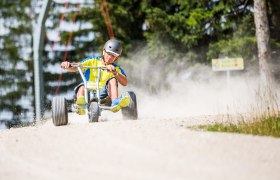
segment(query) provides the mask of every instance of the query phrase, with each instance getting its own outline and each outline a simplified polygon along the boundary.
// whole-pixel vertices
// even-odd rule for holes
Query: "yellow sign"
[[[244,69],[244,65],[243,58],[224,58],[220,59],[212,59],[212,70],[215,71],[221,71],[238,70],[242,70]]]

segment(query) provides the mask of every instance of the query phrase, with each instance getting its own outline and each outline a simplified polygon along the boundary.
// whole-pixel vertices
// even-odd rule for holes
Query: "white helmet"
[[[117,40],[113,39],[109,40],[105,43],[105,44],[103,49],[109,54],[111,54],[117,57],[119,57],[121,55],[122,51],[122,47],[121,43]]]

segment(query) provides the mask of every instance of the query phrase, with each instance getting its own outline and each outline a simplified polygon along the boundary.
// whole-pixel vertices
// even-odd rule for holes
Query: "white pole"
[[[230,70],[228,70],[226,71],[227,79],[227,86],[229,89],[230,81]]]
[[[50,8],[51,0],[44,0],[44,1],[40,10],[40,13],[38,19],[35,18],[35,22],[33,22],[33,51],[34,71],[34,78],[35,98],[35,119],[37,123],[40,123],[40,121],[43,115],[44,107],[44,98],[43,81],[42,60],[42,55],[43,43],[45,32],[45,31],[44,27],[48,12],[49,8]]]

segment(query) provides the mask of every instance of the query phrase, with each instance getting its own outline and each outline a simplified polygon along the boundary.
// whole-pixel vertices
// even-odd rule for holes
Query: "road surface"
[[[88,124],[86,119],[75,115],[71,115],[69,125],[62,127],[55,127],[50,120],[43,124],[35,127],[27,127],[0,131],[0,180],[14,180],[47,179],[58,180],[65,179],[70,180],[85,179],[120,179],[135,180],[139,179],[152,180],[158,179],[162,180],[205,179],[229,179],[280,180],[280,139],[268,137],[223,133],[217,133],[197,131],[185,127],[201,123],[205,123],[214,117],[203,116],[180,118],[146,118],[135,121],[124,121],[118,117],[109,120],[105,116],[101,122]]]

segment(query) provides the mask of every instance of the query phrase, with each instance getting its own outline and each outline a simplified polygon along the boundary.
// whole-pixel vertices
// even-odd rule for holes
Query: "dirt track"
[[[268,137],[259,137],[247,135],[203,132],[194,131],[184,127],[188,125],[204,122],[209,118],[197,117],[192,118],[164,119],[142,119],[138,121],[123,121],[119,119],[90,124],[88,124],[84,118],[77,121],[71,121],[69,125],[64,127],[54,127],[50,121],[43,125],[36,127],[30,127],[0,131],[0,179],[6,180],[22,179],[20,180],[42,179],[130,179],[212,179],[280,179],[280,139]],[[70,119],[76,119],[72,115]]]

